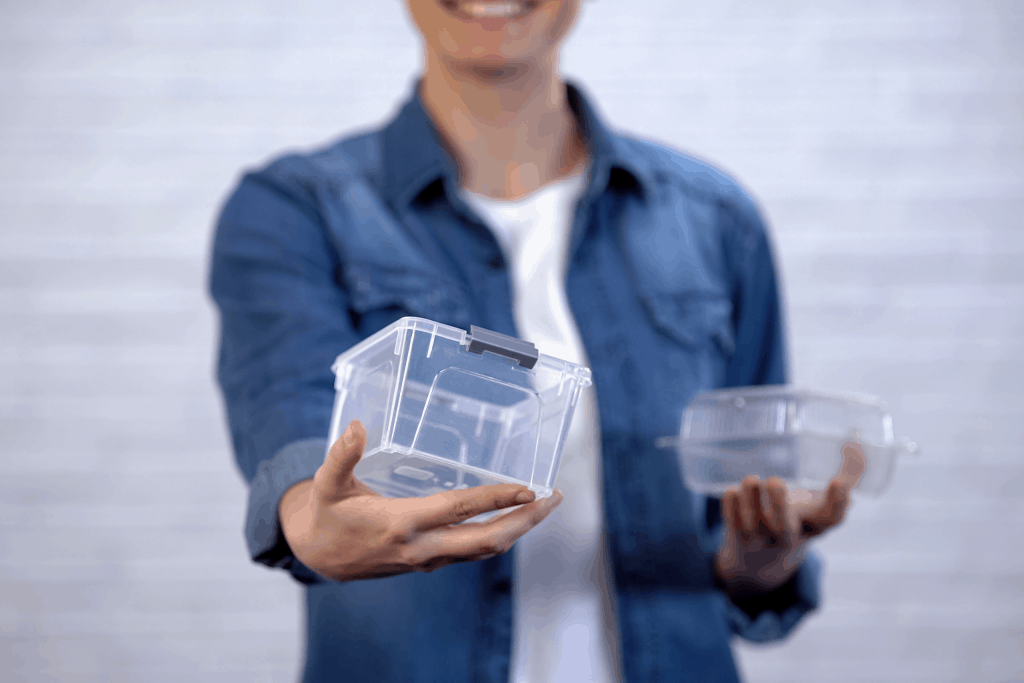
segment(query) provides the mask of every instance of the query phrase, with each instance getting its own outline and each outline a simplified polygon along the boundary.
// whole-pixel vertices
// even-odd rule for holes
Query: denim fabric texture
[[[323,460],[334,393],[331,363],[344,350],[403,316],[419,316],[466,329],[472,324],[515,336],[510,281],[497,240],[458,196],[458,172],[415,92],[383,129],[348,137],[316,152],[286,155],[243,177],[222,210],[213,246],[210,288],[222,318],[218,372],[238,465],[251,486],[245,536],[254,561],[285,569],[307,586],[308,636],[304,681],[465,681],[496,683],[507,680],[511,642],[512,554],[435,572],[340,584],[324,580],[295,559],[281,533],[277,515],[278,500],[292,484],[311,477]],[[754,603],[735,605],[714,585],[712,559],[722,531],[717,501],[696,496],[684,487],[675,453],[654,447],[656,437],[677,433],[682,409],[697,393],[719,387],[786,382],[786,345],[770,240],[756,204],[736,182],[712,166],[676,151],[608,130],[578,87],[569,85],[569,101],[585,131],[592,158],[572,229],[566,292],[591,364],[600,410],[604,480],[604,518],[613,564],[624,675],[627,681],[738,681],[729,641],[734,634],[759,642],[782,638],[819,602],[820,561],[812,554],[789,584]]]

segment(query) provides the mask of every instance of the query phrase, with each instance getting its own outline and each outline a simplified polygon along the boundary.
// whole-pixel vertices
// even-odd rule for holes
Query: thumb
[[[844,443],[842,449],[843,458],[841,464],[840,469],[835,478],[842,485],[849,491],[858,484],[866,468],[866,455],[862,445],[858,442],[852,440]]]
[[[352,489],[354,484],[353,469],[360,459],[365,448],[366,440],[365,427],[357,420],[353,420],[342,435],[331,447],[324,462],[314,475],[314,488],[317,494],[322,500],[329,501],[340,499]]]
[[[850,492],[859,482],[866,468],[866,456],[862,445],[852,440],[844,443],[842,449],[843,459],[839,471],[829,483],[823,495],[819,497],[815,504],[811,505],[807,514],[803,515],[802,531],[805,537],[811,537],[819,535],[842,521],[850,504]]]

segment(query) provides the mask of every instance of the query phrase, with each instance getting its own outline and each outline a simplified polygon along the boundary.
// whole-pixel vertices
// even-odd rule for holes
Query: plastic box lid
[[[820,490],[838,473],[842,462],[842,445],[852,439],[860,444],[866,456],[865,468],[855,490],[862,494],[879,495],[892,480],[897,454],[918,452],[917,445],[905,439],[896,440],[888,407],[879,397],[840,391],[798,388],[788,385],[723,389],[700,394],[683,410],[679,438],[659,439],[659,445],[677,447],[687,486],[704,495],[721,496],[729,486],[738,485],[747,475],[757,475],[763,479],[773,476],[784,478],[790,487]]]
[[[352,419],[360,419],[367,431],[367,447],[354,472],[359,480],[388,497],[418,497],[452,489],[498,483],[524,484],[541,496],[551,495],[569,425],[581,391],[592,384],[590,368],[538,353],[533,344],[474,326],[470,332],[421,318],[406,317],[399,320],[340,355],[334,364],[336,396],[328,441],[333,444]]]

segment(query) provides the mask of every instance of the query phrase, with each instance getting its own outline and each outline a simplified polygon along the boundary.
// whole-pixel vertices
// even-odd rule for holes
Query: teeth
[[[511,18],[521,13],[524,8],[523,4],[519,2],[504,2],[500,3],[484,2],[469,2],[461,4],[461,9],[468,14],[476,18]]]

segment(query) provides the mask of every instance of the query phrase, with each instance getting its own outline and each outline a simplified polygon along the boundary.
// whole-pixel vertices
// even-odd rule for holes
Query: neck
[[[498,198],[517,199],[545,185],[576,173],[586,160],[587,152],[582,132],[568,104],[565,85],[558,76],[556,58],[552,56],[551,63],[525,63],[494,66],[452,63],[435,54],[428,53],[420,94],[426,109],[458,164],[461,186],[469,191]]]

